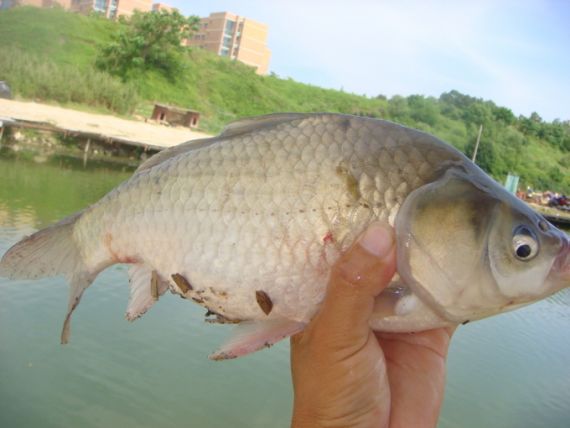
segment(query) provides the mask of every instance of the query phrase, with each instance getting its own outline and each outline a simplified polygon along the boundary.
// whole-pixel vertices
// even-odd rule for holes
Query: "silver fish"
[[[68,311],[60,340],[68,342],[71,316],[84,291],[101,271],[116,263],[130,263],[130,299],[125,317],[132,321],[146,312],[166,289],[197,302],[209,310],[210,321],[239,323],[234,337],[212,357],[218,359],[239,357],[301,331],[317,310],[325,292],[331,266],[369,224],[382,219],[396,228],[399,277],[378,297],[371,327],[383,331],[418,331],[475,320],[531,303],[570,285],[570,245],[568,237],[506,191],[456,149],[430,135],[385,121],[335,114],[278,114],[234,122],[215,138],[186,143],[161,152],[140,166],[133,176],[90,207],[20,241],[7,252],[0,263],[0,275],[16,278],[34,278],[59,274],[67,275],[71,285]]]

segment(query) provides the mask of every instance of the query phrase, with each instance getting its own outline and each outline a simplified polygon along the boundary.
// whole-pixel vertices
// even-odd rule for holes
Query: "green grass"
[[[32,98],[37,100],[56,101],[67,105],[74,104],[86,104],[123,114],[132,113],[135,109],[139,100],[136,90],[133,85],[124,83],[106,73],[90,68],[83,71],[75,67],[46,59],[42,59],[19,48],[0,46],[0,80],[7,80],[15,93],[24,98]]]
[[[59,8],[48,9],[29,7],[17,7],[0,12],[0,39],[3,45],[22,49],[32,55],[49,59],[58,64],[70,65],[82,70],[93,65],[95,57],[102,45],[109,42],[118,24],[106,19],[63,12]]]
[[[207,51],[196,49],[189,52],[183,73],[173,82],[158,72],[149,71],[142,73],[133,80],[142,98],[149,100],[158,100],[197,110],[203,113],[203,122],[206,129],[211,132],[219,131],[227,122],[240,117],[251,116],[281,111],[310,112],[323,111],[340,112],[356,114],[362,113],[377,114],[382,102],[363,97],[320,88],[274,77],[257,75],[252,68],[240,63],[221,58]]]
[[[479,124],[484,124],[482,143],[495,155],[484,167],[501,182],[509,171],[521,175],[521,185],[570,192],[570,122],[549,124],[538,118],[517,118],[508,110],[488,101],[476,99],[453,91],[438,98],[417,96],[384,98],[373,98],[322,88],[272,76],[258,76],[251,67],[199,49],[188,50],[184,58],[182,71],[178,75],[166,77],[158,71],[143,71],[123,82],[94,66],[101,47],[111,41],[122,25],[99,17],[77,15],[60,10],[21,7],[0,11],[0,80],[7,80],[16,95],[20,97],[111,111],[119,114],[132,113],[145,117],[149,116],[154,102],[166,103],[200,111],[202,129],[213,134],[233,120],[243,117],[278,112],[335,112],[383,118],[432,133],[467,153],[476,136]]]

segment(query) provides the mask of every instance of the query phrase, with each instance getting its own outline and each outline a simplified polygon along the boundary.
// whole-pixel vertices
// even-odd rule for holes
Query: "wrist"
[[[322,426],[311,410],[305,406],[304,407],[294,403],[293,412],[291,422],[291,428],[314,428]]]

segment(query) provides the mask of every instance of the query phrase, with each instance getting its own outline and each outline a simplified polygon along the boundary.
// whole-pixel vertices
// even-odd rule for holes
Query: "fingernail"
[[[359,244],[370,253],[376,256],[381,257],[387,255],[393,245],[393,234],[389,226],[377,223],[372,225],[371,225],[360,239]]]

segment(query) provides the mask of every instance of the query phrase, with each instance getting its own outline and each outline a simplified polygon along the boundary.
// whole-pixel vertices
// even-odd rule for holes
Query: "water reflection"
[[[57,157],[51,158],[50,162],[40,164],[23,160],[0,158],[0,171],[2,171],[2,186],[0,186],[0,210],[3,217],[13,218],[25,216],[26,212],[34,215],[36,219],[36,226],[40,227],[60,219],[71,213],[81,209],[96,201],[117,184],[130,176],[131,171],[122,166],[113,169],[109,164],[104,168],[97,169],[94,165],[84,170],[80,162],[71,158]]]

